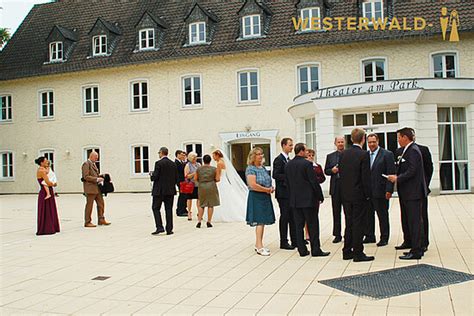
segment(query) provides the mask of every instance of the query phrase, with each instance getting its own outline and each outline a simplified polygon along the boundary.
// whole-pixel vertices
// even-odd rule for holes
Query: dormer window
[[[95,56],[106,55],[107,53],[107,36],[105,35],[97,35],[99,36],[94,36],[92,40],[93,42],[93,55]]]
[[[261,36],[261,32],[260,15],[249,15],[251,16],[247,16],[243,17],[243,38]]]
[[[305,32],[313,30],[318,30],[321,28],[320,25],[320,8],[318,7],[309,7],[311,8],[306,8],[301,10],[301,16],[302,20],[301,29],[302,32]],[[314,22],[313,20],[314,17]]]
[[[139,31],[139,36],[140,50],[153,49],[155,48],[155,30],[153,29],[144,29]]]
[[[369,20],[370,24],[374,20],[382,19],[384,18],[383,9],[383,1],[381,0],[367,0],[362,3],[362,15]]]
[[[193,23],[189,25],[189,34],[190,44],[194,44],[205,43],[206,41],[206,26],[205,22],[196,22],[198,23]]]
[[[56,62],[63,61],[63,42],[54,42],[50,43],[50,51],[49,49],[50,62]]]

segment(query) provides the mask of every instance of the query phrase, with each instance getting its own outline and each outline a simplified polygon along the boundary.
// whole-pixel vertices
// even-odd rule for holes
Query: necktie
[[[370,167],[372,168],[375,158],[375,152],[371,152],[370,157]]]

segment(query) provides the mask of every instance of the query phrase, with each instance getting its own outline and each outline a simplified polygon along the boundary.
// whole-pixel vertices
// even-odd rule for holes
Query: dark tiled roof
[[[73,30],[70,30],[66,28],[62,27],[58,25],[55,26],[63,36],[67,39],[69,39],[73,41],[77,41],[78,39],[77,34],[75,34]]]
[[[360,41],[431,37],[440,33],[439,13],[442,6],[447,6],[449,10],[455,9],[459,12],[460,22],[460,31],[474,31],[474,6],[472,0],[393,0],[393,15],[399,17],[421,16],[435,25],[423,31],[392,31],[388,32],[372,31],[332,31],[295,34],[291,18],[296,16],[296,0],[267,0],[265,5],[273,13],[268,35],[262,38],[240,41],[236,40],[239,27],[238,12],[245,1],[239,0],[200,0],[199,5],[218,20],[215,34],[210,45],[183,46],[186,29],[184,19],[195,2],[190,0],[80,1],[63,0],[53,3],[48,3],[34,6],[17,31],[0,54],[0,80],[61,73],[164,60],[244,52],[319,45],[327,45]],[[168,24],[163,44],[159,50],[133,53],[136,46],[136,25],[146,10]],[[55,24],[74,31],[77,36],[77,44],[66,63],[44,64],[48,48],[46,38]],[[99,17],[115,32],[120,32],[117,45],[111,56],[86,59],[90,51],[91,40],[88,34]],[[358,16],[359,9],[358,0],[327,0],[331,17]]]

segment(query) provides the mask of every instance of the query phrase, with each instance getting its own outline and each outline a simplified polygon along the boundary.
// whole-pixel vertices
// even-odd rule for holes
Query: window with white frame
[[[107,53],[107,36],[105,35],[97,35],[99,36],[94,36],[92,40],[93,42],[93,55],[95,56],[106,55]]]
[[[42,119],[46,119],[53,118],[54,116],[54,95],[53,91],[42,91],[44,92],[40,92],[40,118]]]
[[[0,152],[2,170],[1,168],[1,178],[2,180],[6,180],[13,179],[14,175],[13,166],[13,153],[8,151]]]
[[[363,61],[363,81],[367,82],[374,81],[384,80],[386,79],[385,74],[385,60],[381,59],[375,59],[373,60],[369,60]]]
[[[468,141],[467,116],[465,107],[440,107],[438,110],[438,134],[439,156],[440,169],[439,172],[442,191],[465,191],[469,190],[469,165],[468,154],[469,150]]]
[[[362,16],[368,19],[371,24],[373,20],[382,19],[383,19],[383,1],[381,0],[367,0],[362,3]]]
[[[305,142],[307,146],[307,148],[316,149],[316,121],[314,116],[313,118],[309,118],[304,120],[304,128]]]
[[[148,110],[148,95],[149,97],[148,88],[148,82],[146,81],[133,81],[135,82],[131,82],[131,103],[132,101],[131,110],[134,111],[144,111]]]
[[[84,148],[84,160],[88,160],[92,152],[96,152],[98,155],[98,159],[95,163],[95,164],[99,171],[100,173],[100,161],[102,160],[101,157],[101,152],[99,147],[86,147],[88,148]]]
[[[139,31],[139,36],[140,50],[152,49],[155,48],[155,30],[151,28],[149,29],[143,29]]]
[[[99,90],[98,86],[90,86],[86,87],[83,87],[83,111],[84,115],[95,115],[99,113]]]
[[[243,103],[248,102],[258,102],[259,98],[258,71],[254,70],[250,71],[239,72],[239,102]]]
[[[64,60],[63,59],[63,42],[53,42],[49,44],[50,51],[49,49],[50,62],[55,62]]]
[[[133,146],[132,149],[132,156],[133,162],[132,173],[135,175],[147,175],[149,172],[149,147],[147,146]]]
[[[319,67],[316,65],[306,65],[298,67],[298,80],[299,94],[303,94],[314,91],[319,89]]]
[[[310,8],[306,8],[301,10],[301,17],[302,21],[301,26],[301,31],[304,32],[311,31],[313,28],[317,30],[321,28],[320,25],[320,8],[318,7],[312,7]],[[315,18],[314,22],[313,23],[313,18]]]
[[[243,23],[243,33],[242,33],[244,38],[260,36],[261,34],[260,15],[252,15],[248,16],[245,16],[241,19],[243,19],[242,25]]]
[[[193,152],[197,154],[197,161],[202,164],[203,151],[203,147],[202,143],[187,143],[183,145],[186,151],[186,154],[188,154],[191,152]]]
[[[184,107],[197,106],[201,105],[201,76],[190,76],[183,78],[183,91]]]
[[[0,122],[7,122],[12,120],[12,99],[11,95],[1,95],[0,98],[1,105],[0,114]]]
[[[206,23],[204,22],[196,22],[198,23],[193,23],[189,25],[189,38],[190,44],[206,43]]]
[[[42,156],[46,158],[50,163],[50,166],[53,171],[55,170],[55,155],[54,150],[49,149],[45,149],[40,151],[40,156]]]
[[[457,57],[455,53],[446,53],[442,54],[436,54],[432,56],[433,62],[433,69],[435,78],[455,78],[457,75],[457,71],[456,67],[457,61],[456,59]]]

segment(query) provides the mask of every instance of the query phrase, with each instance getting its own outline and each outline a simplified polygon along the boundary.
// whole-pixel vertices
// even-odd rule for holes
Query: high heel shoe
[[[192,221],[192,212],[188,212],[188,221]]]
[[[209,222],[206,223],[206,224],[208,228],[212,228],[214,226]]]

